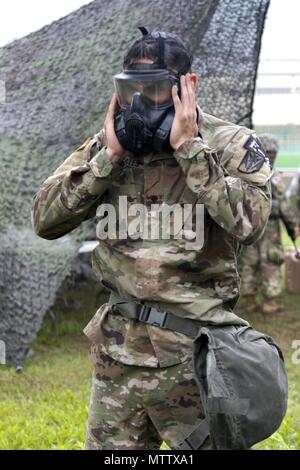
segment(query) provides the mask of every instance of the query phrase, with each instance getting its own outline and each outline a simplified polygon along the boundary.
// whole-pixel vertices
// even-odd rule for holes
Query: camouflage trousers
[[[159,450],[163,441],[172,449],[184,440],[204,418],[203,410],[193,372],[191,360],[164,368],[153,368],[130,365],[126,365],[117,361],[100,351],[96,345],[92,345],[90,349],[90,356],[94,365],[85,450]],[[200,450],[210,448],[208,438]]]
[[[281,293],[281,277],[280,264],[272,261],[262,255],[258,244],[247,246],[244,250],[242,255],[241,270],[241,280],[242,296],[255,295],[259,293],[270,299],[278,297]]]

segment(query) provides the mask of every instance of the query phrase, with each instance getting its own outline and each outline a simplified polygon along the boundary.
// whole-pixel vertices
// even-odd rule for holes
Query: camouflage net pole
[[[88,223],[60,241],[43,241],[32,233],[30,220],[31,199],[43,180],[87,137],[99,131],[113,89],[112,75],[120,71],[123,56],[131,43],[138,36],[137,25],[144,24],[150,29],[170,31],[179,34],[190,46],[195,57],[194,71],[200,75],[199,103],[205,111],[222,118],[251,127],[252,107],[262,31],[269,0],[115,0],[96,0],[82,8],[28,36],[0,49],[0,156],[1,160],[0,189],[0,339],[6,343],[7,360],[17,366],[22,365],[31,342],[39,329],[45,314],[54,301],[57,290],[65,277],[70,272],[71,262],[77,251],[77,241],[84,238],[87,231]]]

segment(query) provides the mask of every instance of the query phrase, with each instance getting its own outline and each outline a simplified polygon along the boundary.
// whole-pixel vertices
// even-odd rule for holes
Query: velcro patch
[[[251,136],[250,136],[247,141],[244,145],[244,148],[248,150],[242,160],[238,168],[239,171],[243,173],[253,173],[259,171],[265,162],[271,168],[270,162],[259,143]]]

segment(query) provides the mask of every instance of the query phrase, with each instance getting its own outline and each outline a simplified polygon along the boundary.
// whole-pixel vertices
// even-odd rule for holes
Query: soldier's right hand
[[[116,93],[114,93],[110,102],[107,113],[105,118],[104,125],[107,142],[107,146],[106,151],[109,158],[113,163],[119,163],[125,157],[126,151],[120,144],[115,132],[114,125],[114,114],[119,110],[119,106]]]

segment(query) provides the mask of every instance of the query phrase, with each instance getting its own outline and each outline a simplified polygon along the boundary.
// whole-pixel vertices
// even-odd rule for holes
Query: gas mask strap
[[[157,37],[158,45],[158,62],[157,60],[158,67],[159,69],[163,69],[166,68],[164,57],[165,48],[164,39],[163,39],[160,34],[158,38]]]
[[[156,64],[159,69],[163,69],[166,68],[164,57],[165,55],[165,46],[164,41],[165,35],[163,32],[162,34],[158,32],[149,32],[146,27],[142,26],[138,26],[138,28],[144,37],[148,36],[154,39],[158,42],[158,55]]]
[[[146,27],[142,26],[138,26],[138,28],[144,37],[145,36],[149,34],[149,32]]]
[[[171,147],[169,139],[172,125],[174,117],[174,108],[165,115],[162,121],[156,131],[154,135],[153,144],[154,150],[161,152],[172,152],[173,150]]]

